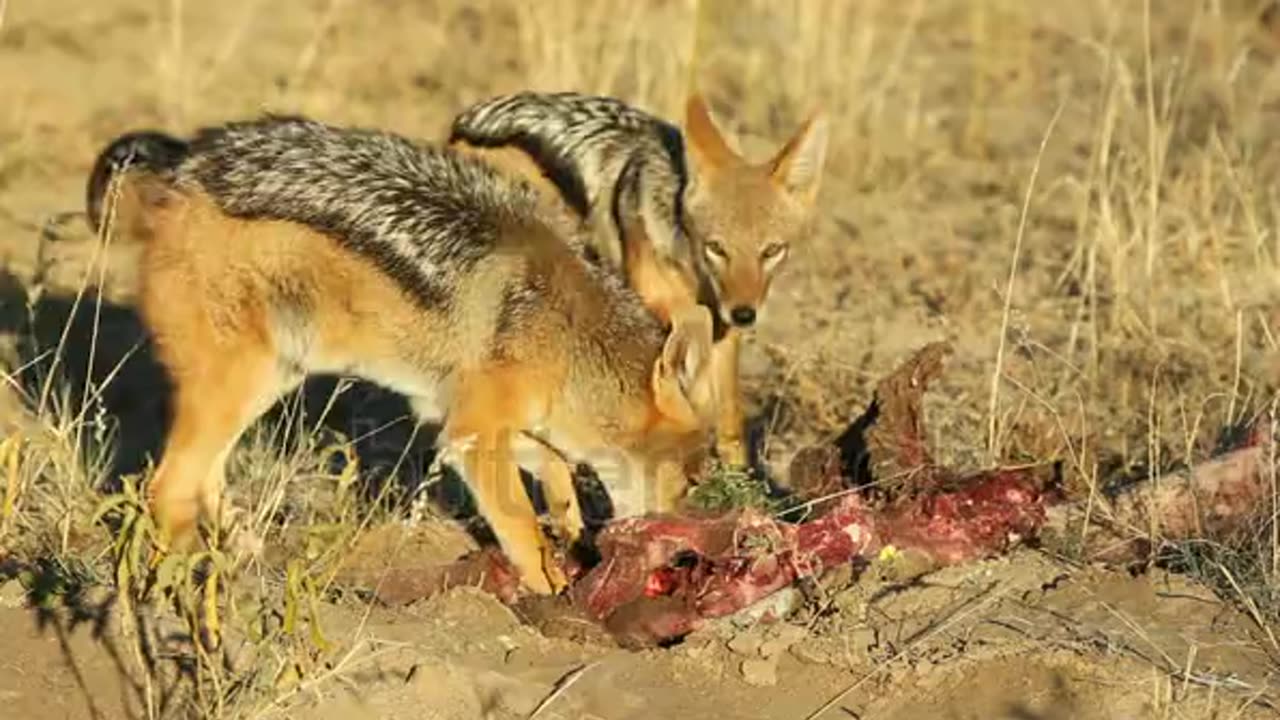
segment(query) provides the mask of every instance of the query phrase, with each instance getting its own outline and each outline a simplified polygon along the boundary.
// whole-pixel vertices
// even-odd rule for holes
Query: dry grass
[[[36,4],[0,5],[0,35],[47,60],[61,21],[70,36],[121,23],[132,47],[109,66],[131,81],[71,98],[36,91],[76,70],[73,65],[17,77],[0,125],[0,221],[12,237],[9,267],[29,281],[15,348],[37,335],[43,292],[127,305],[133,278],[95,250],[54,250],[66,263],[48,267],[24,258],[43,217],[75,207],[86,166],[102,140],[125,128],[156,123],[177,131],[266,107],[437,138],[453,112],[489,94],[526,87],[610,92],[672,117],[691,86],[701,87],[748,152],[761,156],[819,102],[833,118],[832,145],[813,244],[797,253],[750,350],[758,362],[750,387],[767,410],[770,458],[781,465],[799,445],[836,432],[864,404],[877,377],[923,342],[943,336],[959,349],[928,407],[938,459],[963,465],[1066,458],[1073,487],[1092,494],[1108,483],[1199,461],[1212,451],[1223,430],[1274,412],[1280,278],[1280,164],[1275,132],[1280,96],[1280,53],[1251,1],[1027,3],[1023,0],[864,0],[581,2],[391,3],[313,2],[284,11],[250,0],[220,8],[175,0],[161,5],[120,1],[123,11],[73,6],[63,21],[45,19]],[[138,606],[164,601],[192,623],[219,614],[260,663],[238,666],[192,641],[180,657],[195,664],[184,706],[209,716],[252,717],[354,663],[359,642],[326,640],[302,628],[313,604],[325,601],[336,562],[363,527],[386,520],[391,484],[377,503],[357,493],[360,444],[317,429],[338,405],[288,412],[252,432],[233,460],[232,480],[246,535],[301,558],[289,565],[214,553],[158,575],[132,496],[99,492],[120,487],[111,473],[120,378],[110,365],[137,362],[123,352],[98,361],[56,334],[36,353],[13,351],[9,381],[22,406],[0,447],[0,558],[16,558],[45,597],[67,597],[95,585],[113,586]],[[1255,617],[1262,642],[1280,657],[1280,554],[1275,507],[1268,507],[1252,533],[1177,547],[1174,561]],[[1160,708],[1177,708],[1178,684],[1161,679],[1151,686]],[[161,716],[160,690],[148,681],[149,712]],[[47,181],[51,195],[32,196],[20,190]],[[173,669],[142,674],[160,684]],[[274,616],[294,618],[262,633]]]

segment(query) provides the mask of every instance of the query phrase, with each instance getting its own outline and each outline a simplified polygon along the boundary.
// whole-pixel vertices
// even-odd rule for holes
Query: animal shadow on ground
[[[122,708],[146,708],[149,684],[156,714],[161,716],[191,700],[189,689],[196,679],[194,665],[186,661],[164,666],[177,672],[160,673],[156,646],[182,642],[182,636],[166,632],[155,624],[145,606],[119,603],[116,592],[95,593],[92,575],[82,573],[78,567],[65,565],[54,559],[40,559],[32,563],[0,560],[0,578],[25,573],[28,577],[33,623],[40,633],[52,636],[91,718],[105,717],[101,706],[113,702],[104,696],[100,687],[92,687],[84,671],[86,644],[98,649],[94,656],[105,657],[113,669]],[[145,661],[150,677],[145,683],[134,664],[133,650],[111,631],[112,616],[123,610],[130,611],[135,627],[141,631]],[[140,710],[127,717],[146,717]]]

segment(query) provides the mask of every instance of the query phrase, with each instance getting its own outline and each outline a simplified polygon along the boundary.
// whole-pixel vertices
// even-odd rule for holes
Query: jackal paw
[[[542,554],[542,568],[550,594],[558,594],[569,586],[569,582],[563,568],[563,555],[553,544],[544,546]]]
[[[532,593],[542,595],[556,595],[568,586],[568,581],[554,544],[545,542],[535,547],[531,545],[506,553],[511,564],[518,572],[522,586]]]
[[[568,586],[567,578],[558,565],[546,564],[541,568],[528,573],[522,573],[521,581],[525,588],[532,593],[539,595],[557,595]]]
[[[548,582],[549,594],[554,595],[558,595],[568,587],[569,583],[567,577],[561,568],[558,566],[549,566],[545,568],[546,576]]]

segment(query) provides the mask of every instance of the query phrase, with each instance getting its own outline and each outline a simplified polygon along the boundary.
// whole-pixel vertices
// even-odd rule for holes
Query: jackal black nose
[[[756,312],[754,308],[746,306],[738,306],[731,309],[730,316],[733,324],[744,327],[752,325],[756,318]]]

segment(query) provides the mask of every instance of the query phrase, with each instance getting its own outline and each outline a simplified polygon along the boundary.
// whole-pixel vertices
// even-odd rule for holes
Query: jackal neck
[[[581,407],[598,409],[600,400],[607,397],[630,396],[647,392],[653,365],[661,352],[667,333],[664,323],[645,306],[641,298],[629,287],[618,273],[586,261],[577,253],[562,245],[565,255],[543,266],[548,275],[548,301],[556,307],[556,315],[563,318],[568,355],[568,394],[581,394]]]

